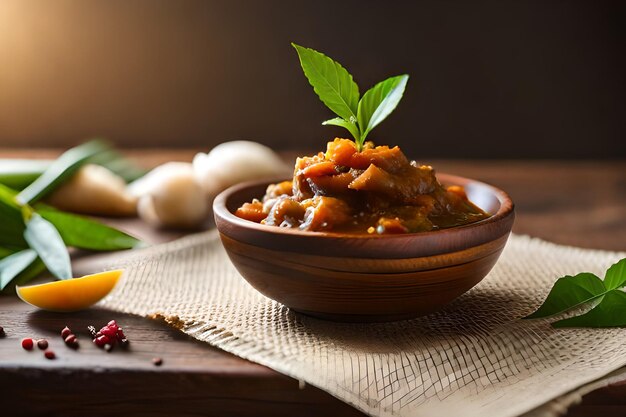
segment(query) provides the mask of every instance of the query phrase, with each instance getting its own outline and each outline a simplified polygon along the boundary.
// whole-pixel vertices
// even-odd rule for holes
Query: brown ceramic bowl
[[[232,262],[244,278],[261,293],[299,312],[321,318],[342,321],[390,321],[420,316],[439,309],[476,285],[493,267],[506,243],[514,220],[514,205],[509,196],[503,191],[484,183],[456,176],[439,174],[438,178],[444,185],[462,185],[472,202],[493,215],[487,219],[469,225],[429,232],[399,235],[355,235],[332,233],[308,232],[262,225],[236,217],[233,213],[241,204],[263,196],[269,181],[240,184],[226,190],[215,199],[213,208],[217,227],[224,246]]]

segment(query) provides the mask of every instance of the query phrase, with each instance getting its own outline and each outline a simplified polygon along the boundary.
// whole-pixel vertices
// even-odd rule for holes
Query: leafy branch
[[[72,278],[71,264],[67,246],[90,250],[112,250],[129,249],[137,246],[141,243],[132,236],[92,219],[57,210],[44,204],[35,202],[50,193],[75,173],[82,166],[87,163],[116,163],[111,149],[106,143],[99,141],[91,141],[67,151],[56,160],[48,164],[37,176],[30,173],[26,176],[28,182],[20,193],[3,183],[3,179],[12,184],[24,184],[21,174],[12,175],[9,171],[0,176],[0,291],[12,282],[23,284],[35,277],[45,269],[60,280]]]
[[[320,52],[292,43],[298,54],[303,71],[309,82],[322,102],[339,117],[324,121],[322,125],[333,125],[342,127],[348,130],[354,138],[358,151],[362,150],[364,143],[371,130],[383,121],[397,106],[402,97],[408,82],[409,75],[394,76],[378,83],[360,97],[359,88],[352,76],[343,66]]]
[[[603,281],[594,274],[586,272],[571,276],[565,276],[558,279],[552,288],[543,304],[533,313],[525,318],[532,319],[553,316],[564,313],[578,307],[589,305],[594,305],[592,309],[584,314],[560,320],[551,324],[555,327],[617,327],[626,326],[626,294],[622,289],[626,284],[626,257],[613,265],[607,270]]]

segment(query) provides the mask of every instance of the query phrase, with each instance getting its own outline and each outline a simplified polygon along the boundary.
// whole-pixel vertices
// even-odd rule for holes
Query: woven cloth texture
[[[511,236],[497,265],[481,283],[441,311],[418,319],[390,323],[368,324],[334,323],[296,314],[254,290],[232,266],[215,232],[211,231],[131,253],[127,258],[117,258],[113,266],[127,268],[124,278],[113,293],[102,302],[103,306],[119,311],[141,315],[161,315],[191,336],[239,356],[264,365],[322,389],[372,416],[518,416],[603,376],[626,364],[626,329],[553,329],[547,320],[519,320],[540,305],[557,277],[587,271],[603,276],[605,270],[626,254],[561,246],[524,236]]]

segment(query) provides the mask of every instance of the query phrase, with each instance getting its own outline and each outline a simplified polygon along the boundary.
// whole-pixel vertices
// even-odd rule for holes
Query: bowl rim
[[[514,204],[510,196],[503,190],[487,183],[469,178],[445,173],[437,173],[437,178],[440,182],[463,186],[474,184],[490,189],[500,203],[500,207],[497,212],[485,219],[464,225],[430,231],[401,234],[389,234],[385,235],[373,234],[355,234],[332,232],[306,231],[297,229],[268,226],[238,217],[228,209],[227,204],[229,198],[245,189],[288,180],[283,178],[267,178],[244,182],[230,187],[218,194],[213,201],[213,210],[216,221],[220,218],[233,225],[263,233],[267,233],[271,235],[302,237],[309,239],[329,239],[374,240],[401,240],[420,237],[440,236],[453,233],[460,230],[469,230],[483,227],[500,221],[514,214]]]

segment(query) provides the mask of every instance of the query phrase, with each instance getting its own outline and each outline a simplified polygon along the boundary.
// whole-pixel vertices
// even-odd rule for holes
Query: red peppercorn
[[[117,324],[115,320],[111,320],[97,332],[94,326],[88,326],[88,329],[92,336],[94,344],[108,351],[112,350],[117,342],[124,347],[128,347],[128,341],[121,327]]]
[[[66,339],[68,336],[72,334],[71,330],[66,326],[61,332],[61,337],[64,339]]]
[[[158,357],[156,357],[152,359],[153,364],[156,366],[161,366],[163,362],[162,358]]]
[[[79,343],[76,336],[73,334],[71,334],[64,340],[66,345],[71,348],[76,349],[79,347]]]
[[[26,350],[32,350],[34,345],[33,339],[31,338],[24,338],[21,343],[22,347]]]
[[[50,350],[46,350],[44,353],[44,355],[46,358],[51,360],[56,358],[56,356],[54,352]]]
[[[97,346],[102,347],[106,344],[109,344],[110,342],[110,338],[105,335],[101,335],[94,339],[94,342]]]
[[[40,350],[46,350],[48,347],[48,341],[45,339],[41,339],[37,341],[37,345]]]
[[[116,335],[117,329],[105,326],[100,331],[101,334],[106,336],[109,337],[115,337]]]

